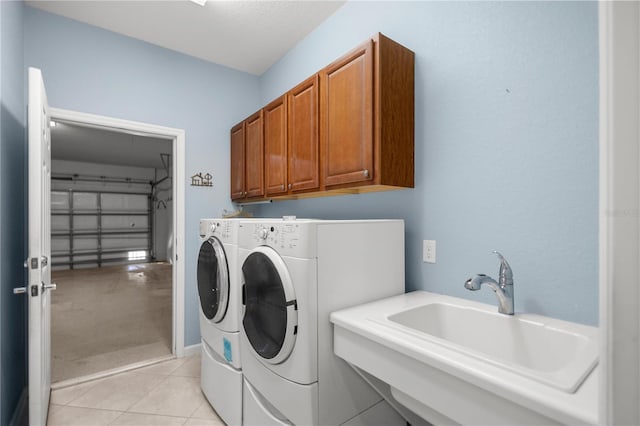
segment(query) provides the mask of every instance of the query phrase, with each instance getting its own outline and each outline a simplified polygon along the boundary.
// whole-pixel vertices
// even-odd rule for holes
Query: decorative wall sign
[[[191,177],[191,186],[209,186],[209,187],[213,186],[212,181],[212,175],[208,173],[204,174],[204,176],[202,172],[192,175]]]

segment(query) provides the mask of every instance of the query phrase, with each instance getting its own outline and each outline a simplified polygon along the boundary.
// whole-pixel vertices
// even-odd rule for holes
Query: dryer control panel
[[[237,231],[238,223],[232,220],[218,219],[202,219],[200,222],[200,234],[201,238],[207,238],[214,236],[221,240],[221,242],[234,244],[237,243]]]

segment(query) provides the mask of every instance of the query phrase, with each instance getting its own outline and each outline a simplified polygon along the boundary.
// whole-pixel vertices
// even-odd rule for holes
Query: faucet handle
[[[507,285],[513,285],[513,273],[511,268],[505,257],[498,251],[494,250],[493,253],[497,255],[501,263],[499,273],[499,279],[498,281],[500,286],[503,287]]]

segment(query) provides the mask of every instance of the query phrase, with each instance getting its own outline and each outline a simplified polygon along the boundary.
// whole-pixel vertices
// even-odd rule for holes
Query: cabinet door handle
[[[288,189],[292,189],[292,185],[290,182],[288,185]]]
[[[284,190],[285,189],[285,185],[283,183],[281,186],[281,190]]]
[[[363,174],[365,177],[369,177],[369,171],[370,170],[366,169],[364,171],[363,169]]]

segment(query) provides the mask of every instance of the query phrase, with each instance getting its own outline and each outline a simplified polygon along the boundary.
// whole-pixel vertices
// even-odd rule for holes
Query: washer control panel
[[[299,227],[292,224],[269,224],[257,223],[253,225],[252,236],[252,240],[261,245],[268,245],[274,247],[285,248],[283,247],[293,248],[297,247],[300,236]],[[251,224],[247,225],[244,226],[251,226]]]
[[[309,251],[315,241],[315,226],[305,222],[287,221],[280,221],[276,222],[267,222],[241,223],[240,228],[239,246],[250,249],[259,246],[269,246],[277,250],[279,253],[294,256],[309,256]]]

